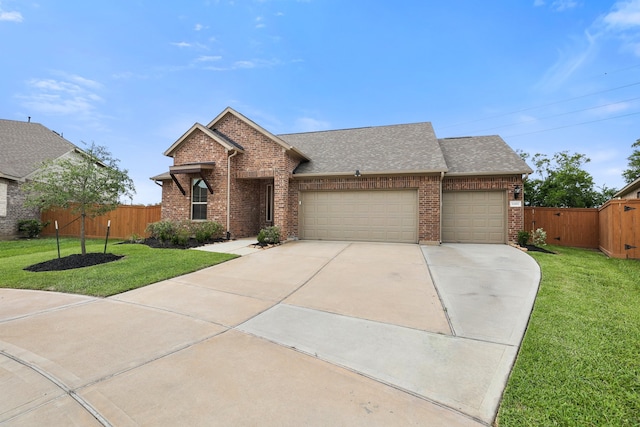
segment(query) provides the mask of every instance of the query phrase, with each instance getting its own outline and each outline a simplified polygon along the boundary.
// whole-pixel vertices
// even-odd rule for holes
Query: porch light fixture
[[[356,177],[360,177],[361,175],[361,174],[359,170],[356,170],[354,176]]]
[[[520,185],[516,185],[514,188],[514,197],[515,199],[519,199],[521,192],[521,187]]]

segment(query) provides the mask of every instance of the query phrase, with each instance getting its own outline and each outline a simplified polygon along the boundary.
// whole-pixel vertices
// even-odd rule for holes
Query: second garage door
[[[505,207],[505,191],[459,191],[443,193],[442,242],[479,243],[506,243],[505,230]]]
[[[300,193],[299,228],[300,238],[315,240],[345,240],[391,242],[417,243],[418,213],[416,190],[391,191],[313,191]]]

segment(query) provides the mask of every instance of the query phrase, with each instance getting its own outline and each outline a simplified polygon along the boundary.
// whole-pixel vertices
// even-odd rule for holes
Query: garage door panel
[[[457,192],[444,192],[443,197],[442,240],[446,242],[485,243],[506,243],[506,195],[504,191],[459,191]]]
[[[300,238],[305,239],[360,240],[366,241],[417,242],[418,214],[416,190],[384,191],[360,190],[362,191],[308,192],[300,192],[300,199],[301,203],[299,215]]]

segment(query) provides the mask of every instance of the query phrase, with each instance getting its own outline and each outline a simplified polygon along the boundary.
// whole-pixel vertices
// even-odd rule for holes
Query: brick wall
[[[38,209],[28,208],[24,207],[24,202],[26,198],[25,194],[21,190],[20,183],[13,181],[0,178],[0,182],[6,183],[7,189],[7,197],[6,216],[0,216],[0,238],[12,238],[18,235],[18,221],[25,219],[35,219],[40,220],[40,213]]]
[[[288,227],[291,220],[289,210],[289,178],[300,160],[290,157],[284,148],[232,114],[226,114],[214,126],[215,130],[230,138],[244,148],[244,153],[236,154],[231,160],[230,225],[229,229],[233,238],[257,235],[260,228],[274,224],[280,226],[283,237],[290,234]],[[174,152],[174,165],[202,162],[215,162],[215,167],[205,175],[214,190],[214,194],[208,194],[207,205],[207,218],[222,223],[226,228],[227,214],[227,164],[228,154],[223,146],[199,130],[195,130]],[[176,177],[187,193],[183,195],[173,181],[169,180],[163,182],[162,218],[172,220],[190,219],[191,215],[191,180],[198,174],[177,174]],[[275,186],[274,223],[266,223],[266,187],[269,183]]]
[[[517,184],[522,188],[522,177],[518,174],[513,176],[479,177],[446,177],[443,181],[443,191],[499,190],[505,190],[507,193],[507,233],[509,242],[517,242],[517,232],[523,229],[524,211],[524,204],[521,197],[521,207],[509,207],[509,201],[514,200],[514,189]]]

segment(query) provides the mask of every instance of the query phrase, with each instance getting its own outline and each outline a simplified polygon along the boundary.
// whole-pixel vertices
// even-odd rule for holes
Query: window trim
[[[207,187],[206,183],[203,178],[199,177],[196,178],[192,178],[191,183],[191,221],[207,221],[207,206],[208,200]],[[200,201],[196,202],[194,199],[195,191],[194,193],[194,188],[197,183],[200,190],[204,189],[204,202]],[[204,218],[194,218],[194,207],[197,205],[204,205],[205,207],[204,214]],[[204,187],[199,186],[202,183],[204,183]]]
[[[265,218],[266,222],[273,222],[274,214],[274,193],[273,184],[267,184],[265,193],[266,209],[265,208],[266,213]]]

